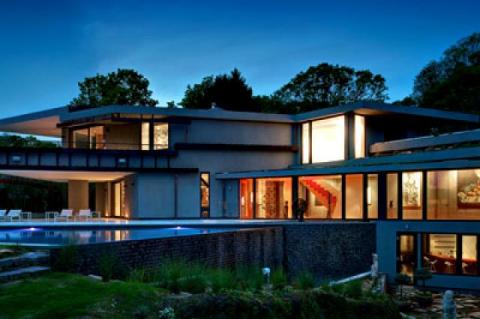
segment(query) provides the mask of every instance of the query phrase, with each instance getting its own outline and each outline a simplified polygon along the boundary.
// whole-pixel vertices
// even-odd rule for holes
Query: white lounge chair
[[[82,209],[80,210],[79,211],[78,218],[79,220],[83,218],[87,221],[93,217],[92,211],[89,209]]]
[[[7,212],[7,210],[3,209],[1,210],[0,211],[0,220],[6,220]]]
[[[19,221],[22,219],[22,211],[20,210],[14,209],[9,211],[6,217],[10,222],[13,222],[15,218],[16,219]]]
[[[71,209],[63,209],[59,214],[54,217],[54,222],[58,221],[56,220],[64,219],[66,221],[70,220],[68,219],[73,219],[73,210]]]

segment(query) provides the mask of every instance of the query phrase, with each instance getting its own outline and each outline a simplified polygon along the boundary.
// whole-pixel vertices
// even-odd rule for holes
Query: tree
[[[18,135],[10,135],[4,134],[0,136],[0,147],[17,147],[21,148],[22,147],[45,148],[53,148],[58,146],[54,142],[38,140],[38,139],[32,136],[23,137]]]
[[[401,100],[394,101],[392,104],[394,105],[409,106],[414,106],[416,105],[416,101],[411,96],[407,96]]]
[[[462,39],[445,51],[442,57],[439,61],[433,61],[426,65],[415,78],[414,87],[412,96],[420,106],[427,106],[447,110],[453,110],[480,113],[479,105],[480,97],[480,33],[475,33],[463,39]]]
[[[79,95],[70,102],[70,109],[73,110],[110,105],[123,105],[146,106],[156,106],[159,102],[152,98],[152,92],[149,88],[149,80],[135,70],[127,69],[119,69],[115,72],[112,72],[105,75],[98,74],[93,77],[88,77],[78,84],[80,91]]]
[[[381,75],[373,73],[367,70],[363,70],[357,71],[349,67],[323,63],[316,66],[310,67],[305,71],[298,74],[289,82],[273,94],[273,98],[277,99],[285,106],[289,113],[298,113],[308,111],[319,108],[360,101],[361,100],[370,100],[380,102],[384,102],[387,98],[385,80]]]
[[[188,85],[183,98],[180,104],[185,108],[200,109],[209,109],[213,104],[224,109],[235,111],[248,111],[253,112],[261,110],[253,101],[252,90],[246,83],[245,79],[241,74],[239,70],[235,68],[230,74],[223,74],[215,76],[207,76],[199,83],[192,86]]]

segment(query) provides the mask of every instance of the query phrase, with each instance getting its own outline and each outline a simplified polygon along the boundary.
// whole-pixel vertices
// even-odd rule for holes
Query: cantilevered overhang
[[[65,182],[71,180],[83,180],[91,182],[101,182],[114,181],[123,178],[128,175],[133,174],[128,172],[92,171],[70,171],[44,170],[0,170],[0,174],[11,176],[41,180],[50,181],[61,182]]]
[[[432,119],[454,122],[462,122],[480,124],[480,116],[472,114],[457,112],[446,111],[430,108],[410,106],[395,105],[391,104],[364,101],[362,102],[354,103],[319,109],[309,112],[298,114],[292,117],[295,121],[300,122],[338,115],[351,112],[361,115],[369,116],[382,115],[398,115]]]
[[[0,131],[4,132],[37,135],[52,137],[61,137],[61,129],[56,126],[60,123],[62,114],[64,114],[68,111],[66,107],[59,107],[37,112],[25,114],[8,118],[0,119]]]
[[[216,178],[223,179],[257,178],[293,176],[319,175],[342,174],[367,173],[387,172],[446,169],[476,168],[480,168],[480,147],[464,147],[466,148],[431,151],[427,151],[415,153],[384,156],[350,160],[316,164],[294,166],[284,169],[241,172],[229,172],[216,174]]]

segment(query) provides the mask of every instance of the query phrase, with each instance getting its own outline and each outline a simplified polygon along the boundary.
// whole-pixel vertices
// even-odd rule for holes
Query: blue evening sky
[[[85,77],[122,68],[135,68],[150,79],[155,98],[159,99],[162,106],[172,99],[179,103],[187,84],[199,82],[205,75],[224,73],[237,66],[254,90],[254,94],[270,94],[300,71],[322,62],[345,65],[360,69],[368,69],[385,76],[389,89],[390,101],[402,98],[411,92],[414,77],[423,66],[431,60],[439,58],[444,50],[459,39],[480,30],[480,1],[405,0],[399,1],[301,1],[227,1],[130,1],[84,0],[78,1],[0,0],[0,117],[8,116],[67,104],[78,93],[77,82]]]

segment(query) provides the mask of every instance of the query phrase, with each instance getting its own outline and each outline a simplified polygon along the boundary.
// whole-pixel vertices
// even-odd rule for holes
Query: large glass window
[[[299,177],[299,197],[307,201],[307,210],[304,216],[305,218],[320,219],[341,219],[342,215],[342,179],[340,175],[336,175],[332,176],[319,176]]]
[[[263,178],[256,180],[256,218],[282,219],[291,218],[292,214],[292,178]]]
[[[254,197],[253,190],[253,179],[241,179],[240,182],[240,219],[249,219],[253,218],[253,204],[254,200],[253,195]]]
[[[355,158],[361,158],[365,157],[365,116],[355,115],[354,120],[354,133],[355,131],[354,140]]]
[[[168,124],[166,123],[156,123],[158,124],[154,124],[154,132],[153,130],[154,137],[153,135],[154,150],[168,149]]]
[[[88,128],[83,128],[85,129],[78,129],[73,131],[72,134],[72,144],[73,148],[77,148],[88,149],[89,147],[89,132]]]
[[[395,173],[391,173],[387,174],[387,219],[398,219],[398,175]]]
[[[378,175],[376,174],[368,174],[367,196],[368,218],[371,219],[377,219],[378,217]]]
[[[303,123],[302,126],[302,164],[306,164],[310,162],[310,123]]]
[[[422,193],[423,189],[422,182],[422,172],[402,172],[402,207],[403,219],[422,219]]]
[[[332,161],[341,160],[345,160],[345,120],[344,116],[338,116],[332,118],[314,121],[312,123],[312,162],[314,163]]]
[[[104,127],[102,126],[96,126],[94,127],[90,127],[90,147],[93,149],[104,149],[105,147],[105,142]]]
[[[480,169],[468,169],[466,170],[456,170],[432,171],[427,173],[428,186],[427,203],[427,219],[454,220],[480,220]]]
[[[477,236],[471,235],[462,235],[462,274],[474,275],[478,275],[478,262],[477,258],[478,254],[477,249]]]
[[[150,148],[150,123],[148,122],[142,122],[141,127],[141,150],[149,150]]]
[[[415,236],[417,235],[411,234],[403,234],[397,236],[397,272],[401,273],[406,274],[412,277],[417,264],[416,243]]]
[[[208,218],[210,214],[210,174],[207,172],[205,172],[200,174],[200,180],[201,210],[201,217],[206,218]]]
[[[454,274],[456,271],[457,238],[455,234],[423,234],[423,260],[424,266],[429,267],[432,273]]]
[[[345,190],[346,216],[347,219],[363,219],[363,174],[353,174],[351,175],[346,175],[346,188]]]

